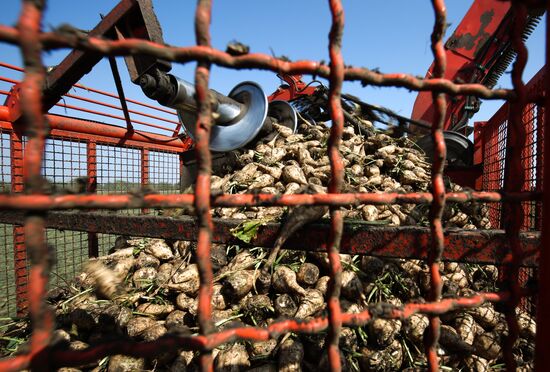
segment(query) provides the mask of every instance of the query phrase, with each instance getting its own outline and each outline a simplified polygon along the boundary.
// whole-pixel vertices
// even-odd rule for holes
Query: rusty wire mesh
[[[425,340],[425,350],[430,370],[438,370],[437,344],[439,335],[439,315],[452,310],[478,306],[487,301],[501,303],[510,331],[505,343],[506,366],[510,371],[515,369],[512,350],[518,331],[515,309],[525,292],[517,280],[521,261],[527,254],[521,250],[519,235],[526,214],[521,202],[535,198],[534,193],[524,193],[525,166],[520,154],[526,143],[526,130],[522,125],[522,115],[527,96],[521,76],[526,59],[526,51],[521,38],[522,25],[526,17],[526,5],[518,1],[512,3],[516,17],[512,37],[519,57],[512,74],[514,91],[488,89],[478,84],[457,84],[443,78],[445,70],[445,58],[442,39],[446,25],[444,1],[432,0],[435,20],[431,41],[436,66],[433,78],[425,80],[402,74],[383,74],[361,68],[345,67],[340,51],[344,22],[344,12],[340,0],[329,0],[332,19],[329,42],[330,65],[310,61],[288,62],[265,55],[255,54],[235,57],[211,48],[209,32],[211,5],[210,0],[198,0],[195,19],[197,46],[182,48],[169,47],[133,39],[114,41],[93,38],[83,39],[69,33],[42,33],[40,27],[44,1],[24,1],[18,27],[0,26],[0,39],[20,46],[25,62],[25,77],[22,84],[21,101],[21,119],[30,129],[23,160],[25,195],[0,195],[0,208],[25,210],[25,244],[31,264],[28,287],[29,312],[34,328],[28,352],[0,361],[0,370],[11,370],[28,368],[49,369],[57,367],[80,365],[107,355],[124,354],[142,357],[159,354],[168,348],[201,350],[201,370],[212,370],[212,349],[220,344],[238,339],[251,340],[265,340],[285,332],[317,332],[328,329],[327,345],[330,365],[333,370],[341,370],[338,336],[341,325],[364,325],[374,317],[405,319],[415,313],[424,313],[430,317],[429,333]],[[194,195],[148,195],[140,196],[124,194],[52,196],[41,194],[41,165],[46,149],[46,124],[40,108],[40,93],[45,74],[41,59],[42,50],[70,47],[111,55],[146,54],[173,61],[198,61],[195,78],[199,114],[196,133],[196,154],[199,171]],[[109,342],[78,351],[48,348],[54,326],[54,316],[44,304],[50,269],[44,211],[59,209],[180,207],[194,204],[197,213],[199,230],[196,255],[201,281],[198,313],[200,332],[198,336],[168,335],[156,341],[136,344],[121,340]],[[211,111],[207,93],[210,67],[211,63],[232,68],[258,68],[276,72],[313,74],[330,79],[330,111],[333,124],[328,146],[332,176],[328,195],[222,195],[211,199],[210,190],[211,155],[208,148]],[[327,249],[330,261],[331,281],[328,297],[328,318],[318,318],[305,322],[290,320],[278,321],[265,328],[237,328],[214,333],[211,318],[212,269],[209,257],[213,227],[210,212],[211,206],[272,205],[296,205],[300,204],[322,204],[331,206],[331,232]],[[432,174],[432,193],[388,194],[339,194],[343,177],[343,166],[338,148],[343,130],[343,117],[340,105],[340,93],[343,79],[360,81],[366,84],[432,91],[436,111],[432,124],[432,133],[435,152]],[[339,206],[366,202],[373,204],[430,202],[431,206],[430,228],[432,237],[428,262],[431,274],[431,292],[427,303],[409,303],[400,308],[391,306],[371,308],[358,314],[341,313],[339,302],[341,268],[338,255],[343,224]],[[464,202],[471,200],[501,202],[504,213],[502,222],[512,247],[505,272],[508,289],[499,293],[481,293],[468,298],[441,299],[441,279],[438,267],[444,247],[441,213],[447,201]],[[443,182],[443,169],[446,151],[442,133],[445,110],[445,95],[469,94],[484,98],[511,98],[507,130],[507,145],[508,172],[493,182],[501,182],[505,192],[467,192],[446,194]],[[497,144],[496,153],[502,148]]]

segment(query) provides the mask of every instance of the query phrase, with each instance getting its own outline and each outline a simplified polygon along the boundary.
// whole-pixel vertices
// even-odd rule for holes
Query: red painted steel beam
[[[80,96],[69,94],[63,96],[66,97],[75,99],[98,105],[121,111],[123,111],[122,107],[105,102],[92,99]],[[128,112],[134,114],[150,118],[168,123],[173,124],[177,126],[181,126],[181,123],[178,121],[165,118],[143,112],[129,109]],[[128,102],[131,101],[127,98],[124,99]],[[164,129],[172,131],[172,129],[165,128]],[[180,132],[178,131],[173,135],[176,135]]]
[[[0,81],[5,81],[10,83],[19,84],[12,87],[9,93],[0,89],[0,94],[8,96],[5,102],[5,106],[10,108],[8,120],[14,122],[20,114],[18,105],[20,86],[19,87],[20,82],[9,78],[0,77]],[[173,136],[177,136],[181,127],[181,123],[180,122],[133,110],[129,110],[128,112],[147,117],[175,125],[175,129],[173,129],[155,124],[138,120],[131,120],[132,123],[138,124],[159,129],[165,131],[174,133]],[[53,106],[61,107],[109,118],[126,121],[125,117],[120,116],[83,107],[58,102]],[[106,107],[117,110],[124,111],[121,107],[92,99],[84,97],[68,94],[63,96],[83,101],[93,104]]]
[[[107,144],[125,147],[146,148],[150,150],[166,151],[176,153],[182,152],[181,148],[147,142],[141,141],[137,141],[115,138],[96,135],[52,129],[50,133],[51,138],[62,138],[68,140],[73,140],[96,141],[99,145]],[[0,121],[0,126],[3,124]]]
[[[0,209],[24,210],[28,209],[43,210],[76,209],[123,209],[146,208],[177,208],[194,205],[195,199],[194,194],[146,194],[141,196],[133,194],[89,195],[82,194],[66,195],[49,195],[45,194],[25,195],[6,195],[0,194]],[[319,205],[344,206],[366,204],[402,204],[407,203],[420,204],[431,203],[433,194],[425,193],[413,193],[409,194],[389,193],[376,194],[371,193],[363,194],[306,194],[286,195],[264,194],[228,194],[212,197],[212,207],[219,207],[284,206]],[[445,197],[448,202],[465,202],[469,201],[486,202],[501,202],[505,200],[523,201],[532,200],[540,200],[542,194],[534,192],[527,192],[504,194],[497,192],[462,192],[460,193],[447,193]]]
[[[105,102],[93,99],[75,95],[71,94],[65,94],[64,97],[72,98],[93,104],[110,108],[114,110],[123,111],[122,107]],[[153,119],[157,120],[176,125],[180,125],[180,122],[175,120],[169,119],[164,118],[159,116],[148,114],[144,112],[133,110],[128,110],[129,113],[147,117]],[[126,98],[126,101],[129,102],[129,98]],[[173,129],[165,128],[166,129],[171,131]]]
[[[197,219],[189,217],[173,218],[167,217],[133,216],[93,213],[52,212],[48,214],[47,227],[57,229],[121,235],[151,237],[180,240],[196,240],[198,235]],[[345,221],[341,246],[341,253],[406,258],[426,258],[430,239],[429,228],[413,226],[391,227],[376,227],[360,221]],[[444,234],[445,249],[443,253],[443,259],[449,261],[500,264],[506,261],[510,247],[502,230],[473,230],[445,229]],[[296,233],[285,245],[285,249],[309,251],[326,251],[330,226],[326,223],[312,224]],[[247,245],[233,236],[231,231],[243,221],[227,219],[214,219],[214,227],[212,241],[217,243]],[[538,265],[536,251],[540,243],[540,232],[522,232],[520,240],[524,251],[534,253],[525,259],[523,265],[533,267]],[[249,246],[272,247],[280,229],[280,223],[269,223],[261,227],[255,239],[251,242]],[[23,223],[24,212],[0,211],[0,223]]]

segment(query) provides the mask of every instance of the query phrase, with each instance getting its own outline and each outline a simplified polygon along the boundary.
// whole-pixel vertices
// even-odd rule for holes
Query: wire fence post
[[[149,162],[149,150],[145,148],[141,148],[141,165],[140,163],[141,170],[141,185],[142,189],[146,187],[150,183]],[[145,208],[143,208],[141,213],[145,214],[149,213],[149,209]]]
[[[27,254],[24,239],[24,230],[23,226],[13,225],[13,234],[14,266],[16,285],[16,299],[17,315],[22,316],[26,314],[28,303],[28,279]],[[11,193],[19,193],[23,192],[23,146],[22,137],[19,131],[12,131],[10,134],[10,142],[11,188]]]
[[[87,187],[86,191],[89,193],[95,193],[97,190],[97,146],[96,141],[92,140],[88,140],[86,143],[87,167]],[[99,246],[98,237],[97,233],[93,232],[88,232],[88,253],[89,257],[98,257],[99,253]]]

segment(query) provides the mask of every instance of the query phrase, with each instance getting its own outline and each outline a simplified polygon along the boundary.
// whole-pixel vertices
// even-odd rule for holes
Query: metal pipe
[[[229,97],[225,96],[214,90],[210,89],[209,92],[214,102],[212,109],[218,115],[215,115],[215,123],[218,125],[229,125],[239,118],[246,109],[245,105],[242,104]],[[193,84],[172,75],[168,75],[172,84],[175,88],[175,96],[165,105],[180,111],[184,111],[194,116],[197,111],[197,106],[195,98],[195,88]]]

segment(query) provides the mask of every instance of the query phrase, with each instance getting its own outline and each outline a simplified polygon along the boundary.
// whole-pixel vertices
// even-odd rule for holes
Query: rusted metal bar
[[[329,35],[330,72],[329,81],[329,108],[332,124],[327,146],[327,152],[330,160],[331,178],[328,188],[329,195],[340,193],[344,182],[344,167],[339,148],[342,138],[344,118],[341,102],[341,91],[344,74],[344,64],[341,52],[344,23],[344,11],[340,0],[328,0],[332,18],[332,23]],[[342,270],[339,254],[343,230],[343,220],[342,211],[333,205],[330,209],[330,231],[326,250],[328,254],[330,270],[329,269],[330,278],[327,296],[327,303],[329,323],[329,329],[326,340],[329,365],[332,371],[341,371],[341,364],[339,346],[339,338],[342,325],[341,312],[339,299],[340,295]]]
[[[210,130],[212,123],[212,112],[209,88],[210,62],[206,61],[198,61],[195,72],[195,81],[197,108],[197,117],[195,130],[196,136],[195,152],[197,161],[197,173],[194,204],[199,226],[197,248],[195,254],[198,266],[200,282],[200,287],[198,295],[198,319],[200,335],[206,336],[215,331],[211,314],[211,302],[213,279],[212,267],[210,257],[213,224],[210,212],[211,204],[210,200],[211,170],[212,159],[209,147],[210,135]],[[198,0],[195,15],[195,34],[196,42],[199,47],[210,47],[211,0]],[[213,371],[213,359],[211,349],[205,349],[200,353],[199,360],[201,371]]]
[[[177,116],[177,113],[173,110],[172,110],[158,106],[151,105],[146,103],[131,99],[127,97],[126,101],[140,106],[145,107],[172,115]],[[118,100],[120,97],[112,93],[97,89],[85,86],[81,84],[74,84],[73,87],[85,90],[91,92],[110,97]],[[0,67],[2,67],[21,72],[25,71],[22,68],[0,61]],[[70,96],[69,94],[65,96]]]
[[[146,107],[153,110],[165,113],[172,115],[177,116],[177,113],[173,110],[159,106],[156,106],[128,98],[127,97],[126,101],[139,106]],[[109,92],[93,88],[79,84],[75,84],[74,87],[102,95],[112,98],[117,99],[121,98],[117,95],[113,94]],[[144,115],[141,112],[140,115]],[[133,112],[131,109],[130,112]],[[68,96],[70,95],[65,95]]]
[[[125,96],[124,91],[121,80],[120,75],[115,57],[109,56],[108,58],[117,91],[119,96],[119,100],[124,116],[125,121],[127,126],[126,129],[130,132],[134,130],[127,105]]]
[[[536,322],[537,326],[535,356],[535,369],[538,371],[544,371],[550,364],[550,318],[548,315],[550,312],[550,296],[546,295],[550,292],[550,193],[546,192],[543,197],[542,206],[542,218],[541,222],[542,240],[540,246],[540,261],[538,273],[539,294],[544,294],[537,297],[537,307]],[[550,95],[548,91],[544,97],[544,122],[539,124],[543,127],[544,136],[550,136]],[[547,154],[550,154],[550,140],[546,138],[543,142],[544,152],[546,158],[543,164],[543,178],[547,186],[550,179],[550,162]],[[546,21],[546,69],[550,64],[550,22]],[[550,73],[547,72],[545,76],[545,86],[547,90],[550,85]],[[550,14],[550,2],[546,2],[547,15]]]
[[[110,108],[116,110],[122,111],[123,109],[119,106],[96,100],[80,96],[69,94],[63,96],[65,97],[72,98],[78,100]],[[176,127],[181,126],[181,123],[178,121],[169,119],[139,111],[128,109],[128,112],[134,114],[154,119],[168,123],[176,125]],[[127,98],[124,99],[128,102],[131,101]],[[164,129],[172,131],[169,127]]]
[[[154,356],[165,350],[210,350],[222,344],[239,340],[262,341],[279,337],[283,332],[306,333],[318,333],[327,329],[330,321],[325,317],[305,321],[288,319],[277,321],[264,328],[256,327],[234,328],[208,335],[189,336],[173,334],[169,334],[150,342],[137,342],[126,339],[106,342],[81,350],[70,350],[58,348],[50,350],[52,368],[64,366],[78,366],[96,361],[110,355],[123,354],[139,358]],[[430,315],[436,315],[480,306],[487,302],[500,303],[508,299],[508,292],[502,293],[481,293],[471,297],[449,298],[433,303],[409,303],[400,308],[389,306],[383,309],[376,305],[360,313],[344,313],[341,317],[343,325],[355,327],[364,325],[374,318],[379,317],[390,319],[406,319],[415,314],[420,313]],[[0,361],[0,370],[19,370],[29,363],[30,355],[23,354]]]
[[[20,41],[25,70],[25,74],[21,87],[20,103],[21,121],[27,129],[28,135],[23,161],[23,179],[26,193],[33,195],[41,192],[43,181],[41,174],[41,168],[45,146],[47,124],[42,112],[42,88],[44,83],[45,71],[41,57],[42,52],[39,37],[41,29],[43,11],[45,4],[43,0],[23,1],[21,14],[17,26],[20,31]],[[43,352],[48,347],[55,324],[54,313],[46,306],[45,299],[49,278],[50,264],[50,257],[45,235],[45,214],[30,207],[26,215],[24,223],[25,246],[29,256],[30,265],[28,286],[29,298],[29,315],[33,328],[29,343],[29,353],[32,361],[30,368],[39,371],[49,370],[47,354]]]
[[[239,69],[246,68],[254,68],[289,74],[310,74],[326,78],[330,76],[330,68],[320,61],[301,61],[291,62],[279,59],[266,54],[256,53],[236,57],[216,49],[205,46],[183,47],[172,47],[137,39],[128,39],[112,41],[93,37],[81,38],[76,33],[66,32],[50,32],[41,34],[40,40],[46,50],[70,47],[81,50],[121,56],[132,54],[148,55],[167,60],[181,63],[195,61],[212,63],[223,67]],[[447,79],[420,79],[412,75],[401,73],[394,73],[384,74],[364,68],[347,67],[344,71],[344,79],[350,81],[358,81],[368,85],[401,87],[416,91],[430,91],[437,90],[450,95],[472,95],[487,99],[508,99],[514,96],[513,90],[503,89],[489,89],[480,84],[457,84]],[[16,28],[0,25],[0,40],[17,45],[19,32]]]
[[[81,107],[57,102],[54,106],[66,108],[112,118],[119,120],[125,120],[128,124],[128,121],[132,122],[126,115],[126,111],[128,112],[173,124],[175,124],[178,131],[173,135],[177,135],[181,126],[180,122],[137,111],[110,104],[105,102],[100,101],[80,96],[69,94],[65,94],[64,97],[72,98],[78,100],[106,107],[124,112],[124,117],[123,117]],[[134,121],[135,123],[171,132],[175,130],[169,128],[142,121]],[[12,79],[0,76],[0,81],[11,83],[15,85],[20,84],[19,80]],[[119,99],[121,100],[128,101],[122,93]],[[2,90],[0,94],[6,95],[10,95],[10,93]],[[14,120],[11,116],[9,120]],[[11,88],[16,90],[16,87]],[[118,95],[113,97],[119,97]]]
[[[146,148],[150,150],[154,150],[176,154],[181,152],[181,149],[176,147],[161,145],[148,142],[127,140],[82,133],[67,131],[56,129],[51,129],[49,138],[70,141],[94,141],[98,144],[121,146],[131,148]],[[0,122],[0,128],[11,132],[12,126],[4,122]]]
[[[153,208],[176,208],[193,205],[196,197],[192,194],[149,194],[141,196],[134,194],[88,195],[0,195],[0,209],[25,210],[31,208],[39,210],[77,209],[116,209]],[[373,194],[316,194],[312,195],[304,194],[285,195],[265,194],[229,194],[212,197],[212,206],[219,207],[281,206],[312,205],[321,205],[344,206],[366,204],[401,204],[406,203],[423,204],[432,202],[432,195],[428,193],[421,193],[401,194],[395,193]],[[524,201],[529,200],[540,200],[542,194],[531,192],[507,193],[493,192],[462,192],[458,193],[448,193],[445,198],[449,202],[463,203],[468,201],[487,202],[500,202],[504,200]]]
[[[196,218],[186,217],[174,218],[164,217],[115,215],[104,213],[51,212],[46,223],[48,228],[110,234],[161,238],[173,240],[196,240],[198,236],[198,227]],[[427,257],[430,235],[428,228],[415,226],[385,227],[373,226],[365,222],[349,220],[343,226],[341,249],[342,253],[387,257],[423,259]],[[495,264],[501,264],[506,262],[510,247],[507,241],[503,230],[474,230],[444,229],[445,250],[441,259],[449,261]],[[308,226],[291,237],[285,245],[283,249],[321,251],[326,250],[330,228],[327,222],[320,222]],[[239,226],[243,221],[213,218],[212,241],[217,243],[247,245],[232,234],[231,230]],[[540,243],[540,232],[534,231],[520,233],[520,242],[523,251],[530,253],[521,264],[530,267],[539,265],[536,252]],[[269,223],[260,227],[257,235],[249,246],[272,247],[281,226],[279,223]],[[24,213],[13,211],[0,211],[0,223],[10,223],[19,224],[23,223]]]
[[[97,189],[97,145],[95,141],[88,141],[86,144],[87,166],[87,184],[86,191],[89,193],[95,193]],[[97,232],[88,232],[88,257],[98,257],[99,253],[99,243],[98,239]]]
[[[55,106],[66,108],[78,111],[92,114],[100,116],[114,119],[124,121],[127,125],[127,121],[125,117],[100,111],[90,109],[73,105],[62,103],[57,103]],[[134,124],[139,124],[145,126],[158,129],[169,132],[172,132],[172,130],[168,128],[155,124],[139,120],[134,120],[130,122]],[[131,130],[127,133],[131,134],[135,131]]]
[[[430,226],[431,240],[427,263],[430,271],[430,290],[427,299],[432,302],[440,301],[442,292],[442,281],[439,266],[444,250],[444,237],[442,221],[442,216],[445,205],[445,186],[443,178],[443,171],[446,158],[446,146],[443,134],[447,105],[445,94],[439,91],[432,91],[433,105],[433,121],[431,127],[431,133],[434,152],[431,173],[433,199],[430,208]],[[433,78],[444,78],[446,67],[446,53],[442,39],[445,33],[446,25],[446,8],[443,0],[431,0],[435,15],[435,20],[431,37],[431,47],[434,57]],[[439,316],[429,316],[429,326],[424,339],[424,345],[429,371],[439,371],[439,361],[437,350],[440,331],[440,321]]]

